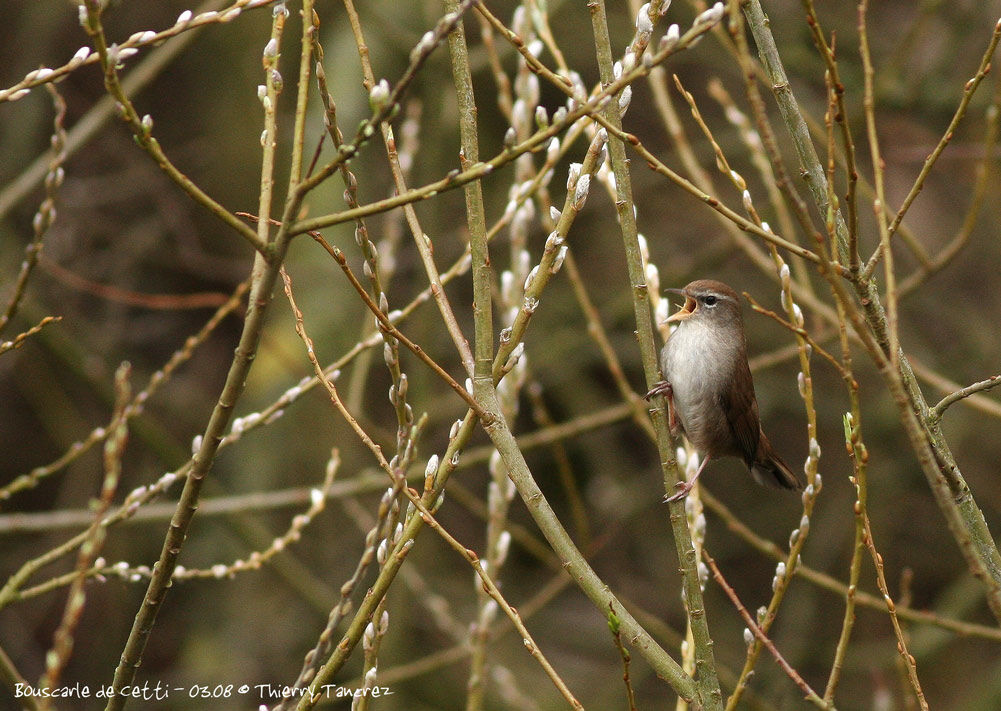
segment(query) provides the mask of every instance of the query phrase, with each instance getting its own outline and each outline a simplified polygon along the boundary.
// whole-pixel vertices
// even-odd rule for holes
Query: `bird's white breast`
[[[705,452],[711,438],[718,432],[728,429],[719,398],[720,392],[726,388],[733,376],[732,371],[734,343],[727,330],[703,323],[702,319],[690,318],[680,323],[668,340],[663,352],[662,367],[665,379],[672,384],[674,407],[688,438],[698,450]]]

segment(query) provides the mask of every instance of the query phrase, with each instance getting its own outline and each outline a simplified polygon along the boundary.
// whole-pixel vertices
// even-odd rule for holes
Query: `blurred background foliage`
[[[68,158],[55,221],[8,339],[51,314],[63,317],[0,359],[0,485],[53,460],[111,417],[113,371],[128,359],[137,390],[207,320],[212,308],[150,308],[121,294],[226,296],[248,275],[252,257],[246,244],[171,184],[114,118]],[[283,416],[221,451],[204,490],[205,499],[319,486],[332,446],[341,452],[340,480],[378,481],[363,494],[332,500],[292,546],[259,571],[172,586],[138,676],[175,685],[291,683],[363,549],[363,538],[384,486],[369,454],[316,387],[285,410]],[[676,649],[685,617],[655,447],[626,416],[553,445],[526,450],[534,475],[597,571],[669,649]],[[271,26],[266,8],[192,32],[191,43],[134,97],[171,160],[230,210],[256,212],[260,170],[260,56]],[[889,204],[898,206],[950,119],[997,20],[998,2],[876,2],[869,16]],[[970,577],[915,461],[883,383],[858,352],[865,436],[870,458],[870,514],[892,592],[938,614],[991,625],[980,587]],[[380,675],[395,693],[372,705],[374,709],[464,709],[468,667],[461,633],[475,617],[476,590],[471,569],[434,534],[424,534],[388,599],[390,629],[380,655]],[[901,302],[901,343],[917,364],[955,383],[964,384],[998,373],[1001,253],[996,166],[991,155],[986,201],[965,249]],[[571,688],[589,709],[625,708],[621,666],[602,615],[565,579],[518,501],[511,512],[515,541],[501,587]],[[522,435],[541,429],[539,405],[555,423],[609,410],[622,401],[563,272],[551,283],[526,337],[529,380],[513,430]],[[735,248],[708,208],[633,159],[632,172],[639,224],[665,287],[715,277],[778,309],[779,286]],[[133,420],[118,497],[183,465],[217,398],[241,325],[230,315]],[[0,299],[5,305],[31,233],[43,189],[14,190],[30,164],[47,159],[53,112],[49,94],[38,88],[19,101],[0,104]],[[854,523],[841,417],[848,406],[837,372],[814,357],[824,483],[802,560],[813,568],[846,580]],[[632,387],[643,390],[627,276],[613,207],[603,191],[595,189],[568,242]],[[933,709],[1001,708],[1001,656],[997,642],[908,624],[919,674]],[[99,446],[35,487],[0,503],[0,580],[82,528],[80,524],[27,528],[18,514],[83,511],[99,489],[102,471]],[[971,199],[994,78],[988,78],[905,221],[932,255],[959,229]],[[320,359],[330,363],[372,332],[372,319],[331,259],[308,238],[294,242],[286,262]],[[744,309],[762,419],[785,459],[798,468],[808,452],[794,358],[769,358],[794,342],[780,325]],[[0,87],[12,86],[33,68],[63,64],[86,39],[71,3],[11,1],[0,27]],[[88,600],[64,683],[109,684],[146,584],[112,578],[87,585]],[[420,125],[409,185],[424,185],[458,165],[457,111],[447,51],[440,47],[405,95],[405,113]],[[823,687],[840,628],[844,597],[796,578],[771,636],[808,682]],[[1001,531],[1001,405],[991,393],[948,410],[944,430],[992,530]],[[886,612],[861,607],[839,695],[840,709],[907,709]],[[189,569],[225,564],[266,547],[308,503],[199,514],[180,561]],[[739,71],[719,36],[709,36],[665,65],[692,91],[717,139],[766,212],[764,190],[737,133],[705,89],[717,77],[744,108]],[[442,14],[440,2],[372,0],[358,4],[376,75],[394,81],[406,67],[409,51]],[[758,488],[736,462],[720,462],[704,477],[705,487],[758,536],[784,546],[801,513],[796,495]],[[237,416],[260,411],[311,371],[280,289]],[[345,134],[370,113],[355,45],[340,2],[317,2],[326,72]],[[561,708],[563,703],[502,618],[490,654],[498,664],[488,687],[488,708]],[[65,587],[18,603],[0,612],[1,644],[27,679],[37,681],[64,604]],[[765,3],[798,101],[818,120],[827,106],[822,67],[798,1],[776,0]],[[396,418],[385,395],[390,383],[378,348],[344,367],[338,384],[365,428],[391,452]],[[474,551],[484,546],[485,437],[479,432],[449,490],[439,520]],[[775,565],[710,512],[707,545],[750,610],[767,601]],[[854,3],[820,3],[823,27],[834,33],[863,175],[871,179],[861,106],[862,84]],[[446,444],[449,426],[466,408],[420,362],[401,349],[414,409],[429,416],[415,471]],[[417,253],[398,210],[369,218],[369,231],[378,245],[398,241],[388,302],[399,309],[427,286]],[[461,257],[467,241],[462,191],[450,191],[415,206],[442,270]],[[548,7],[556,42],[590,87],[598,77],[586,4],[550,0]],[[474,15],[466,18],[480,119],[481,154],[494,155],[507,128]],[[167,519],[152,512],[111,528],[102,554],[108,561],[150,565],[159,553]],[[725,688],[743,662],[742,622],[712,582],[705,593]],[[104,17],[110,38],[171,26],[186,1],[111,2]],[[679,162],[644,82],[637,82],[624,126],[672,168]],[[425,304],[402,329],[460,381],[462,369],[435,307]],[[759,660],[746,708],[801,708],[801,695],[769,658]],[[60,82],[70,130],[105,96],[99,71],[91,64]],[[393,193],[381,142],[371,141],[353,162],[362,204]],[[293,109],[298,23],[292,22],[283,50],[279,156],[285,159]],[[671,692],[638,658],[631,667],[639,708],[663,707]],[[489,220],[502,215],[514,172],[511,164],[483,181]],[[631,36],[634,12],[622,1],[608,3],[613,43],[619,53]],[[309,215],[342,210],[342,184],[336,176],[308,198]],[[460,323],[472,338],[468,275],[447,286]],[[673,94],[701,165],[713,173],[714,154]],[[362,272],[351,224],[323,231]],[[699,8],[678,0],[666,19],[686,27]],[[504,232],[490,249],[497,272],[511,262]],[[559,471],[565,465],[584,500],[580,519]],[[323,133],[320,103],[314,100],[309,118],[309,147]],[[876,246],[869,207],[861,211],[865,254]],[[547,234],[536,221],[527,247],[537,261]],[[256,697],[198,704],[202,708],[250,708]],[[193,708],[186,695],[135,708]],[[795,161],[768,95],[777,134],[795,176]],[[553,111],[564,97],[543,82],[541,103]],[[72,569],[68,558],[44,569],[35,583]],[[909,251],[896,250],[900,275],[918,268]],[[567,162],[561,162],[550,190],[560,204]],[[498,40],[503,67],[513,75],[517,55]],[[737,207],[741,197],[719,179],[717,196]],[[516,3],[490,1],[494,13],[509,22]],[[861,588],[876,593],[871,561],[865,558]],[[950,388],[923,383],[932,404]],[[356,685],[358,654],[340,681]],[[453,622],[450,631],[429,610],[428,602]],[[128,61],[125,76],[158,49]],[[426,673],[406,672],[427,659]]]

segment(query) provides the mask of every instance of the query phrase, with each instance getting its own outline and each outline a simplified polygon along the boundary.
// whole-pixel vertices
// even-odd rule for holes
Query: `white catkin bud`
[[[560,235],[558,231],[553,231],[548,235],[545,247],[545,251],[551,251],[560,248],[564,243],[564,238]]]
[[[550,206],[550,217],[554,223],[560,220],[562,214],[560,210],[554,206]]]
[[[618,103],[620,114],[620,116],[624,116],[628,108],[631,101],[632,91],[632,86],[626,86],[622,91],[619,97]]]
[[[201,434],[194,436],[191,446],[192,455],[197,454],[200,449],[201,449],[203,438]]]
[[[809,443],[809,451],[810,455],[815,459],[819,459],[821,456],[821,451],[819,443],[815,437],[811,437]]]
[[[488,626],[495,620],[499,607],[496,601],[490,598],[483,606],[481,614],[481,624]],[[477,580],[477,584],[479,584],[479,580]]]
[[[659,294],[660,290],[659,272],[656,266],[652,263],[646,263],[645,274],[649,293],[654,294]]]
[[[501,532],[498,538],[496,546],[496,561],[498,566],[503,565],[509,552],[511,540],[511,535],[509,531],[505,530]]]
[[[501,468],[503,465],[501,457],[498,451],[496,449],[492,451],[488,461],[488,470],[493,478],[497,479],[503,476],[506,477],[506,470]]]
[[[660,41],[659,46],[659,52],[665,52],[671,50],[677,45],[680,37],[680,29],[677,23],[670,25],[667,31]]]
[[[697,470],[700,464],[700,456],[698,452],[693,452],[686,462],[686,473],[690,478]]]
[[[513,301],[515,297],[515,280],[513,272],[509,270],[503,270],[501,274],[501,298],[503,302],[509,303]]]
[[[547,148],[547,155],[546,157],[548,162],[554,162],[558,159],[560,148],[560,142],[558,138],[554,136],[549,142]],[[555,116],[553,120],[556,120]]]
[[[810,486],[815,486],[815,489],[818,493],[822,487],[822,477],[820,472],[816,472],[815,477],[814,484]]]
[[[640,253],[644,262],[649,261],[649,256],[648,243],[646,237],[641,233],[637,233],[637,240]]]
[[[512,119],[511,119],[513,126],[524,126],[526,123],[526,113],[528,109],[528,105],[524,99],[520,98],[514,102],[511,110],[512,114]]]
[[[680,468],[685,468],[687,463],[688,455],[687,451],[682,447],[678,447],[676,450],[676,459],[678,464]]]
[[[693,23],[693,27],[705,27],[714,25],[721,19],[724,12],[724,6],[722,2],[717,2],[714,6],[703,12],[697,17]]]
[[[462,424],[462,420],[456,420],[452,425],[449,432],[449,441],[453,440],[457,435],[460,429]]]
[[[539,265],[537,265],[532,268],[527,277],[524,283],[523,288],[525,292],[528,292],[538,272]]]
[[[439,458],[437,454],[433,454],[429,459],[426,466],[425,471],[425,478],[433,477],[436,473],[439,466]]]
[[[562,245],[557,252],[549,269],[550,274],[556,274],[561,268],[564,262],[568,249],[567,245]]]
[[[804,535],[809,532],[810,525],[810,521],[808,516],[804,514],[801,519],[800,526],[800,530]]]
[[[755,638],[753,634],[750,629],[745,627],[743,631],[743,637],[745,644],[749,646],[753,643]]]
[[[660,299],[656,302],[655,313],[656,324],[664,324],[669,316],[670,302],[666,299]]]
[[[796,327],[803,328],[805,321],[803,313],[799,305],[793,302],[793,313]]]
[[[370,104],[374,108],[378,108],[385,104],[390,95],[390,88],[387,79],[382,79],[371,89],[369,98]]]
[[[650,3],[646,3],[639,10],[636,20],[636,28],[639,33],[651,33],[653,29],[653,24],[649,16]]]
[[[544,106],[536,106],[535,115],[535,120],[538,127],[545,128],[549,126],[549,116]]]
[[[806,382],[804,372],[800,371],[797,376],[797,382],[799,393],[801,397],[806,398],[807,391],[806,386]]]
[[[266,62],[270,65],[277,58],[278,52],[278,44],[276,38],[271,38],[266,45],[263,52],[263,56]]]
[[[510,368],[514,367],[524,354],[525,348],[525,343],[523,341],[518,343],[509,356],[506,366]]]
[[[574,189],[579,179],[582,166],[582,164],[578,162],[573,162],[569,165],[568,169],[567,190],[569,191]]]
[[[623,69],[622,66],[622,62],[616,61],[613,66],[613,78],[616,80],[620,79],[622,74]]]
[[[385,565],[386,561],[388,557],[388,541],[384,538],[380,543],[377,549],[377,560],[380,566]]]
[[[363,650],[367,653],[371,651],[376,635],[376,630],[373,623],[369,622],[366,626],[363,635]]]
[[[31,71],[24,77],[24,81],[29,82],[37,80],[41,81],[49,77],[53,72],[52,68],[43,67]]]
[[[699,513],[694,522],[694,535],[700,540],[704,540],[706,531],[707,523],[704,513]]]
[[[517,274],[523,275],[527,275],[530,269],[530,266],[532,261],[531,256],[527,250],[523,249],[518,254],[516,263],[517,267]]]
[[[583,206],[588,195],[590,180],[590,174],[583,174],[577,182],[574,197],[574,209],[579,211]]]
[[[517,134],[514,127],[509,127],[505,133],[503,140],[503,144],[505,148],[512,148],[517,142]]]

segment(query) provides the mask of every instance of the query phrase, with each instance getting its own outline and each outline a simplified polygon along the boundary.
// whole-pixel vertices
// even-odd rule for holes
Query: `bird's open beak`
[[[684,289],[669,288],[664,291],[681,296],[685,298],[685,302],[681,309],[680,309],[666,319],[667,323],[682,321],[692,316],[695,310],[697,303],[695,299],[685,293]]]

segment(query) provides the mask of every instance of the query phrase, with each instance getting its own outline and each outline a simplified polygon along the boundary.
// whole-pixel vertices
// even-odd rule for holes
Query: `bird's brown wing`
[[[754,394],[752,378],[746,362],[740,362],[737,367],[733,380],[732,387],[725,389],[720,395],[721,405],[731,432],[733,441],[749,467],[755,460],[760,438],[760,428],[757,402]]]

